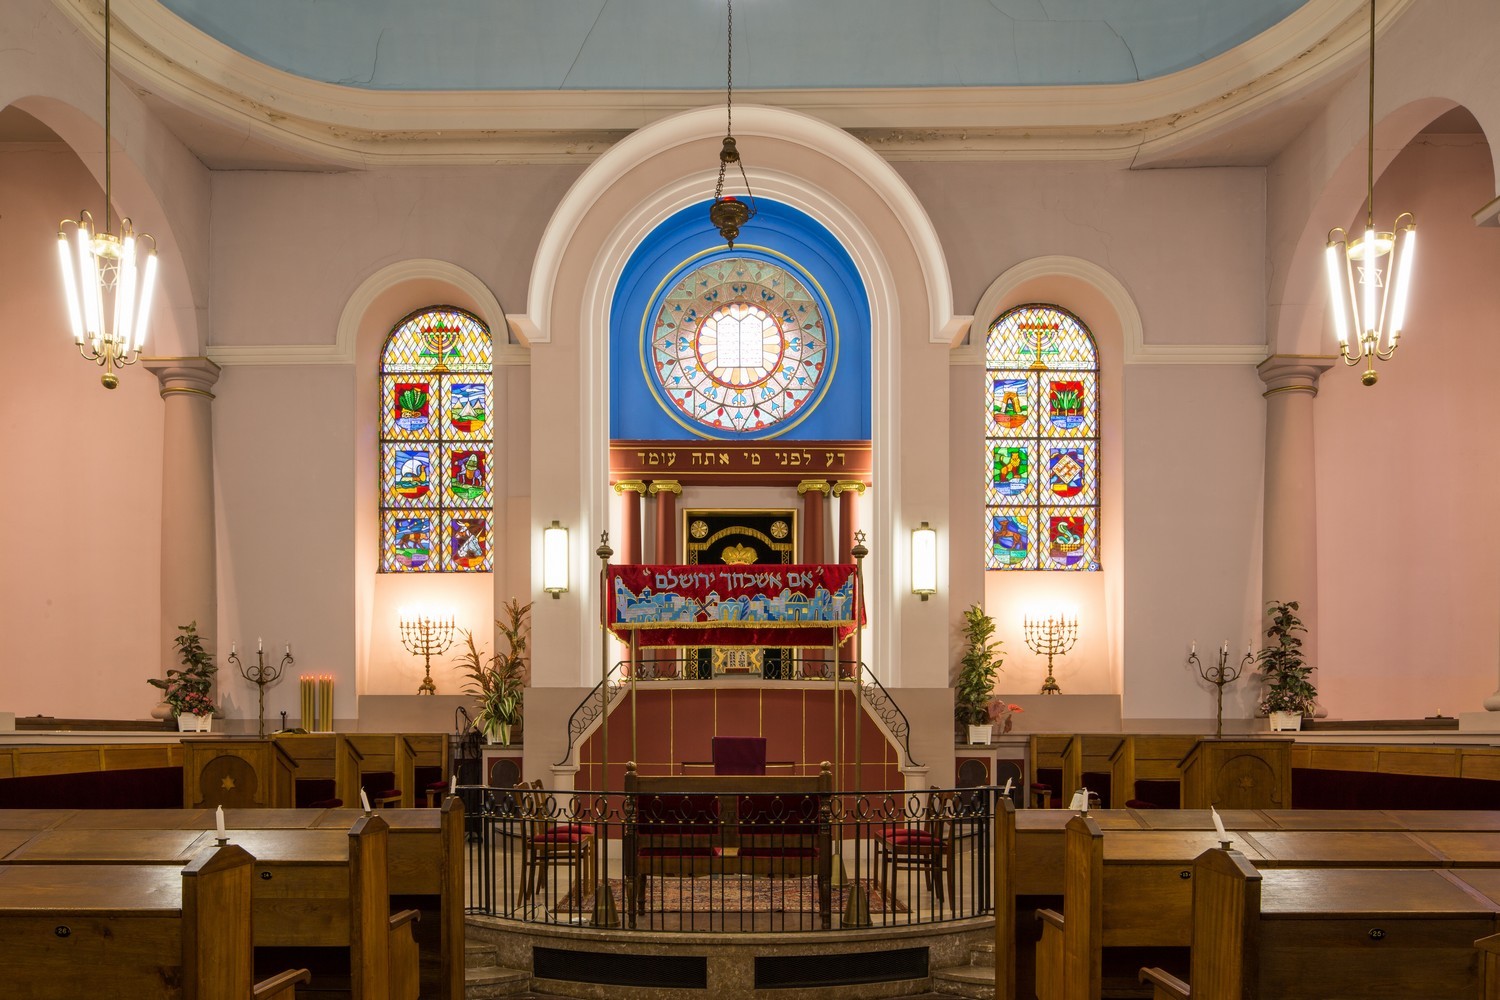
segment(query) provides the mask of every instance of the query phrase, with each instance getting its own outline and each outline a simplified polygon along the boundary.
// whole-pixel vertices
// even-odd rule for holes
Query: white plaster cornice
[[[721,104],[719,91],[370,91],[309,80],[262,64],[209,37],[153,0],[114,0],[116,57],[124,73],[173,104],[303,156],[346,168],[402,163],[574,162],[596,156],[630,131],[683,110]],[[1147,152],[1159,156],[1326,79],[1362,54],[1367,32],[1363,0],[1311,0],[1270,29],[1230,50],[1178,73],[1123,85],[743,91],[743,101],[808,113],[849,131],[890,159],[1119,159]],[[102,46],[102,20],[99,0],[52,0],[72,22]],[[1389,0],[1380,6],[1379,27],[1382,31],[1416,0]]]
[[[448,284],[468,297],[476,306],[476,312],[492,332],[507,331],[507,337],[495,337],[494,362],[497,367],[530,364],[529,351],[524,347],[508,343],[509,323],[494,294],[476,275],[457,265],[436,259],[409,259],[388,265],[368,276],[348,299],[341,314],[334,344],[298,345],[210,345],[207,357],[222,366],[263,366],[352,365],[355,361],[357,334],[365,314],[378,296],[388,289],[408,281],[431,280]]]

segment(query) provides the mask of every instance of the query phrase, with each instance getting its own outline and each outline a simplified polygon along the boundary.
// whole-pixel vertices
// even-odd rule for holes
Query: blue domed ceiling
[[[712,90],[724,87],[724,2],[716,0],[335,0],[161,0],[164,6],[213,38],[267,65],[313,80],[376,90]],[[1220,54],[1264,31],[1304,5],[1307,0],[741,0],[736,9],[736,87],[751,89],[996,86],[1128,83],[1169,74]]]

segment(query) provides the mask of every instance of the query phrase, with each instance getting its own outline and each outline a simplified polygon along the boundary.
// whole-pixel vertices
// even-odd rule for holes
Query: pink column
[[[164,669],[178,666],[174,644],[178,626],[196,622],[206,648],[216,653],[217,598],[216,593],[216,544],[211,403],[215,397],[210,390],[222,372],[218,365],[204,357],[144,359],[144,366],[158,377],[164,402],[162,492],[160,650]]]
[[[659,564],[677,564],[680,560],[677,548],[676,501],[682,490],[680,483],[673,480],[652,480],[647,489],[655,504],[655,522],[654,563]],[[675,676],[677,672],[677,654],[671,651],[656,651],[652,656],[653,666],[657,677]]]
[[[1262,629],[1265,604],[1273,600],[1294,600],[1300,603],[1300,615],[1308,629],[1303,648],[1310,663],[1317,664],[1317,600],[1315,462],[1313,435],[1313,403],[1320,375],[1334,365],[1338,358],[1321,356],[1272,355],[1258,366],[1258,373],[1266,386],[1266,426],[1263,531]]]
[[[855,532],[857,528],[856,505],[857,497],[865,493],[866,485],[858,481],[839,481],[834,483],[831,494],[839,501],[838,549],[837,562],[847,564],[854,562],[852,552]],[[852,640],[841,647],[839,658],[843,676],[853,677],[855,658],[854,644]]]
[[[674,564],[678,562],[676,516],[676,498],[683,492],[680,483],[672,480],[653,480],[649,486],[649,493],[655,500],[655,552],[654,561],[659,564]]]
[[[622,500],[621,536],[618,561],[622,564],[640,564],[642,560],[642,543],[641,500],[647,489],[646,484],[639,480],[622,480],[615,483],[613,487]]]
[[[804,498],[803,521],[801,532],[802,546],[798,557],[800,562],[807,564],[823,563],[826,559],[824,533],[826,499],[830,491],[830,484],[823,480],[806,480],[798,484],[798,493]]]

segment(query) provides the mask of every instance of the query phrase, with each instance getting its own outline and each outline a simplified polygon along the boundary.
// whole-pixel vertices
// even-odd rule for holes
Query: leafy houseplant
[[[508,650],[501,651],[499,641],[495,652],[486,659],[477,647],[472,632],[464,631],[467,650],[458,655],[458,664],[469,677],[463,691],[479,700],[479,710],[474,722],[491,742],[509,745],[513,728],[521,721],[525,687],[530,677],[526,656],[529,633],[528,617],[532,604],[520,605],[518,600],[513,599],[502,607],[506,618],[495,620],[496,627]]]
[[[993,687],[1002,662],[1000,651],[1001,641],[994,639],[996,626],[993,618],[986,614],[980,604],[976,603],[963,612],[964,621],[963,630],[967,644],[955,684],[955,722],[958,727],[988,725],[992,723],[990,708]]]
[[[148,678],[149,684],[163,691],[163,701],[170,706],[174,715],[211,716],[215,710],[212,694],[213,678],[218,669],[211,655],[204,649],[194,621],[186,626],[177,626],[181,634],[174,638],[182,668],[168,670],[166,678]]]
[[[1297,614],[1299,602],[1271,601],[1266,612],[1272,620],[1265,633],[1271,641],[1256,654],[1257,669],[1266,688],[1260,703],[1260,710],[1265,713],[1285,713],[1298,717],[1310,714],[1314,709],[1317,691],[1309,679],[1311,668],[1304,660],[1301,647],[1303,643],[1296,633],[1305,633],[1306,629]]]

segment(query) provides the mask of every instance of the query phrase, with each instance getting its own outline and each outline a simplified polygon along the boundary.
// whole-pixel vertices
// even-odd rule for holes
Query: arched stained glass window
[[[1032,304],[1009,310],[992,325],[986,339],[986,568],[993,570],[1099,570],[1099,427],[1097,349],[1091,334],[1074,315],[1056,306]]]
[[[439,306],[422,309],[404,318],[388,336],[381,355],[380,487],[381,503],[381,572],[488,572],[492,570],[493,491],[493,368],[491,335],[481,320],[456,307]]]

